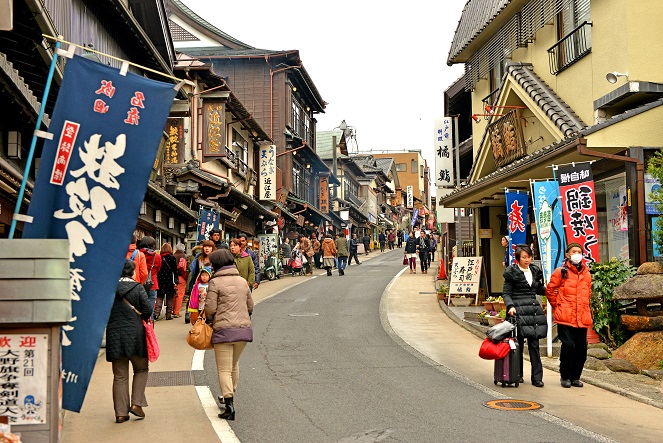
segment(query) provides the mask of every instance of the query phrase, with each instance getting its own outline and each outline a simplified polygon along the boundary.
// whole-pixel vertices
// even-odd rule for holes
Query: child
[[[192,290],[189,302],[190,321],[192,325],[197,321],[199,314],[204,308],[207,292],[208,284],[213,272],[211,267],[206,266],[201,271]]]

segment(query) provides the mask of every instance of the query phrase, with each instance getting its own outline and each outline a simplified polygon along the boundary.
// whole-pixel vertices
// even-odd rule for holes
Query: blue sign
[[[509,265],[514,264],[515,260],[515,250],[517,244],[526,244],[527,215],[528,203],[528,194],[525,192],[514,192],[506,190],[507,217],[507,228],[509,239]]]
[[[411,228],[412,226],[413,228],[418,220],[419,213],[419,209],[415,209],[413,213],[411,224]]]
[[[219,229],[219,215],[215,210],[201,208],[199,212],[198,225],[198,234],[197,239],[199,242],[203,240],[208,240],[210,234],[213,229]]]
[[[67,61],[64,76],[49,129],[54,139],[45,141],[40,165],[28,214],[34,218],[33,223],[25,223],[24,238],[49,238],[68,239],[70,244],[70,293],[72,301],[72,319],[62,330],[63,409],[79,412],[92,374],[131,236],[134,229],[169,111],[176,93],[174,85],[147,79],[129,72],[123,77],[117,69],[77,56]]]
[[[542,181],[533,181],[532,184],[534,211],[536,220],[539,246],[544,280],[548,281],[554,269],[561,266],[564,259],[565,241],[565,237],[562,218],[562,206],[559,185],[556,180],[544,180]]]

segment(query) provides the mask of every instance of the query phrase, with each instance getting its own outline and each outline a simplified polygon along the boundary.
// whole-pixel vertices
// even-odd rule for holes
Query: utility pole
[[[333,166],[332,171],[335,178],[336,178],[337,170],[337,140],[336,135],[332,136],[332,144]],[[336,200],[337,196],[337,185],[333,184],[333,196]]]

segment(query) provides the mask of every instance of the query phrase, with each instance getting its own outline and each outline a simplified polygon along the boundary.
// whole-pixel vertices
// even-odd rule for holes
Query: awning
[[[330,218],[313,205],[308,202],[289,195],[286,199],[303,207],[301,212],[305,219],[308,219],[318,224],[323,220],[331,222]]]
[[[193,220],[197,220],[198,216],[197,212],[190,209],[166,191],[154,183],[150,181],[147,187],[147,193],[172,210],[173,210],[186,219]]]
[[[267,220],[272,220],[276,221],[279,216],[275,213],[269,210],[263,206],[249,195],[244,193],[240,191],[235,187],[231,187],[230,190],[229,197],[236,200],[241,203],[245,204],[248,208],[240,208],[252,212],[257,213],[257,215],[261,215]],[[220,205],[224,201],[220,200]]]
[[[280,211],[282,216],[291,220],[291,221],[295,221],[297,220],[297,216],[293,214],[281,203],[277,201],[276,202],[272,202]]]

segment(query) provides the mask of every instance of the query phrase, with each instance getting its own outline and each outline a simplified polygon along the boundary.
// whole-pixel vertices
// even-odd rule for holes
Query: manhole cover
[[[161,372],[149,372],[148,376],[147,387],[172,386],[186,386],[194,384],[193,376],[191,371],[163,371]]]
[[[540,409],[543,407],[541,404],[531,401],[521,400],[516,400],[513,399],[509,400],[494,400],[483,403],[484,406],[491,408],[500,410],[521,411],[528,411]]]
[[[308,317],[317,316],[320,314],[316,313],[296,313],[294,314],[289,314],[290,317]]]

